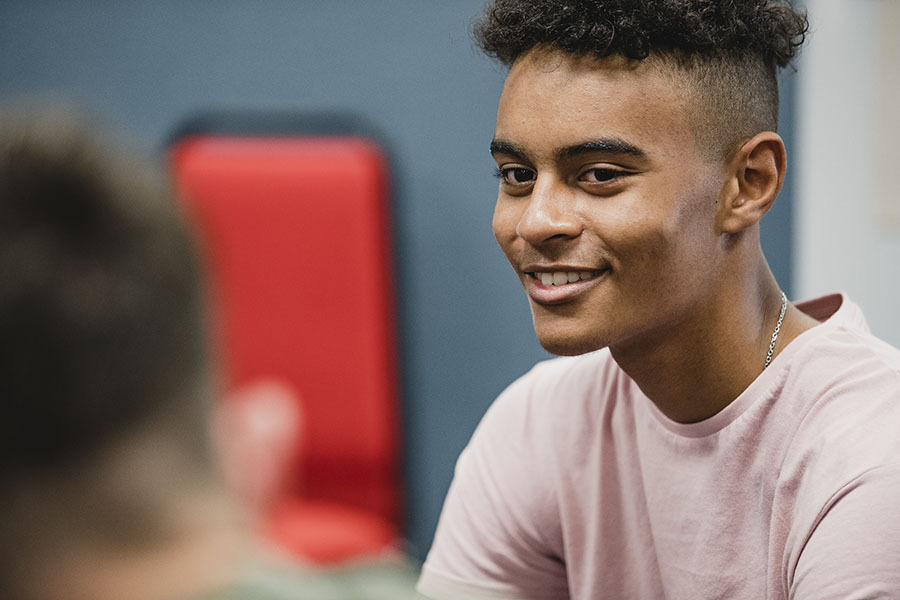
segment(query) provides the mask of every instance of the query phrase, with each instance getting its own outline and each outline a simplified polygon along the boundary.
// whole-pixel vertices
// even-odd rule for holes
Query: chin
[[[542,347],[552,354],[560,356],[575,356],[598,350],[607,346],[607,343],[572,335],[552,335],[538,331],[537,334],[538,340]]]
[[[560,356],[575,356],[602,349],[610,344],[615,332],[603,318],[589,318],[585,313],[584,307],[571,303],[563,306],[545,307],[532,303],[532,317],[534,329],[539,342],[544,349],[552,354]]]

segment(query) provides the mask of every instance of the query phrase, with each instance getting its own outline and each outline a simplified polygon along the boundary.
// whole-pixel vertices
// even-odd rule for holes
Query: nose
[[[538,176],[528,200],[528,205],[521,215],[516,227],[516,234],[530,244],[537,246],[556,239],[562,240],[577,237],[582,231],[583,224],[576,213],[571,192],[561,183],[555,181],[549,177]]]

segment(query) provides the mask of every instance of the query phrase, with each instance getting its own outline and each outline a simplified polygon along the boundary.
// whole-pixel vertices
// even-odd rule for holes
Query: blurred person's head
[[[164,177],[142,160],[90,132],[72,118],[58,112],[25,118],[0,115],[0,338],[4,347],[0,368],[0,589],[4,598],[101,598],[118,593],[120,598],[148,598],[209,585],[237,545],[229,527],[233,514],[222,484],[210,433],[209,411],[214,389],[202,286],[197,257]]]

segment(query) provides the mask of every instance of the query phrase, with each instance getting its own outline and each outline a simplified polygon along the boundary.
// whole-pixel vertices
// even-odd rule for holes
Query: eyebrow
[[[561,148],[555,150],[555,156],[558,161],[568,160],[584,154],[595,153],[630,156],[636,158],[646,158],[646,152],[634,145],[619,138],[600,138]],[[522,147],[507,141],[494,139],[490,145],[490,151],[493,157],[499,154],[508,155],[520,160],[525,160],[528,154]]]
[[[494,139],[490,144],[490,152],[493,157],[499,154],[508,155],[520,160],[524,160],[526,157],[526,153],[523,148],[507,141]]]
[[[619,138],[602,138],[595,140],[591,140],[571,146],[565,147],[556,151],[556,157],[558,161],[570,159],[584,154],[593,153],[598,153],[629,156],[636,158],[646,158],[646,153],[638,147]]]

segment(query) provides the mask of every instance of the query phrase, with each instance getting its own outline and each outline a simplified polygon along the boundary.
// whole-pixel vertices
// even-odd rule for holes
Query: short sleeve
[[[870,469],[842,488],[827,505],[798,558],[790,593],[791,600],[867,600],[900,598],[900,464]]]
[[[441,515],[434,542],[423,569],[418,588],[421,593],[435,600],[466,598],[513,598],[527,600],[559,599],[568,597],[565,565],[560,557],[559,516],[549,472],[547,442],[539,436],[548,428],[534,426],[541,417],[533,402],[527,374],[511,386],[493,404],[460,457]]]

